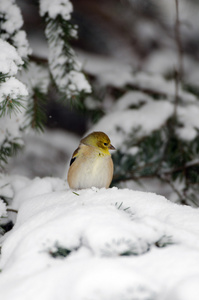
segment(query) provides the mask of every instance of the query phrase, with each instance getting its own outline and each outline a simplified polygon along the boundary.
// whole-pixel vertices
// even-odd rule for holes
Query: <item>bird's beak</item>
[[[110,146],[108,148],[112,150],[116,150],[116,148],[112,145],[110,143]]]

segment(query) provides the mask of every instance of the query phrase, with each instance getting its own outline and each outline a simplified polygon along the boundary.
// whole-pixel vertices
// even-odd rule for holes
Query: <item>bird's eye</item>
[[[108,146],[108,143],[104,143],[104,146]]]

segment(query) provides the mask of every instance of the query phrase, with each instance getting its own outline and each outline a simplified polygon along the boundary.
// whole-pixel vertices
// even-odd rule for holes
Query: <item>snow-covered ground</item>
[[[162,196],[151,193],[140,192],[127,189],[100,189],[93,188],[85,190],[73,191],[69,189],[67,183],[61,179],[50,177],[30,179],[14,175],[12,176],[2,176],[0,182],[1,194],[8,198],[14,198],[10,205],[13,209],[18,210],[18,214],[13,213],[9,217],[13,219],[15,224],[12,230],[2,237],[2,246],[0,283],[1,299],[6,300],[14,299],[19,300],[35,299],[40,300],[62,299],[73,300],[198,300],[199,290],[199,210],[190,207],[174,204]],[[0,205],[1,215],[5,215],[5,205]]]

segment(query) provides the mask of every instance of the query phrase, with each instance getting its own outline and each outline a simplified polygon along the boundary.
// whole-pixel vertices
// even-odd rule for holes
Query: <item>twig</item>
[[[183,196],[177,189],[174,185],[172,181],[167,178],[160,175],[158,176],[160,180],[167,182],[171,187],[173,190],[178,196],[181,201],[182,204],[186,204],[185,197],[183,197]]]
[[[18,210],[17,210],[10,208],[5,209],[10,212],[13,212],[18,213]]]
[[[196,160],[187,164],[184,166],[177,167],[172,169],[161,171],[163,172],[154,172],[150,174],[146,175],[135,176],[134,174],[135,174],[143,169],[148,166],[152,166],[153,164],[154,163],[149,163],[143,166],[144,167],[139,167],[136,169],[129,172],[127,172],[127,174],[123,176],[121,175],[114,175],[113,181],[116,182],[134,180],[136,181],[140,179],[147,178],[157,178],[155,177],[164,178],[161,176],[170,175],[176,172],[183,171],[195,166],[199,166],[199,161]]]
[[[177,0],[175,0],[176,12],[175,32],[176,46],[177,44],[178,54],[178,68],[176,68],[174,72],[175,76],[175,95],[174,114],[174,119],[176,119],[177,115],[177,110],[179,98],[179,84],[182,79],[184,71],[183,70],[183,53],[181,37],[180,32],[180,28],[179,9],[179,1]]]
[[[33,117],[31,122],[31,126],[34,130],[36,126],[36,117],[37,113],[38,99],[36,95],[34,93],[33,102]]]
[[[196,162],[192,162],[191,164],[191,162],[183,166],[174,168],[169,170],[166,170],[161,173],[161,174],[165,175],[163,174],[171,174],[176,172],[183,171],[190,168],[195,166],[199,166],[199,162],[197,160]]]
[[[46,58],[41,57],[34,55],[30,55],[30,60],[40,64],[45,63],[43,64],[47,63],[46,64],[48,63],[48,59]]]
[[[176,12],[175,32],[175,34],[176,41],[178,52],[178,71],[179,81],[182,80],[184,74],[183,61],[183,50],[181,38],[180,31],[180,26],[179,11],[179,0],[175,0]]]
[[[174,120],[178,119],[177,118],[177,110],[179,99],[179,71],[175,69],[174,71],[175,77],[175,96],[174,100],[175,98],[174,105]]]

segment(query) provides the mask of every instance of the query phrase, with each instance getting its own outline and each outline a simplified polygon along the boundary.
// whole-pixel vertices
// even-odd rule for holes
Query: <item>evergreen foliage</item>
[[[53,258],[64,258],[68,256],[72,251],[66,248],[62,247],[58,245],[56,245],[56,250],[50,250],[49,253]]]
[[[183,124],[179,118],[171,114],[160,128],[151,131],[147,134],[143,134],[143,128],[139,127],[135,128],[122,140],[123,144],[120,145],[118,151],[113,156],[115,165],[117,170],[114,178],[113,185],[132,180],[138,182],[141,186],[147,179],[157,179],[159,183],[164,183],[172,189],[175,195],[175,200],[183,204],[198,206],[199,202],[198,194],[199,190],[199,162],[198,158],[199,148],[199,132],[197,128],[194,128],[195,130],[193,138],[189,136],[185,137],[181,134],[186,127],[186,119]],[[190,104],[189,100],[178,103],[178,108],[188,109]],[[194,104],[197,113],[199,107],[198,98]],[[140,110],[143,106],[138,107],[130,107],[129,110]],[[135,154],[131,154],[129,149],[135,150]],[[175,98],[173,101],[173,109],[175,106]],[[166,101],[170,101],[169,96],[167,96]],[[159,101],[157,98],[155,101]]]
[[[60,93],[63,100],[68,100],[83,112],[89,112],[93,123],[93,129],[103,130],[112,137],[116,137],[117,151],[113,155],[115,170],[113,184],[123,187],[135,182],[143,187],[148,180],[152,186],[162,184],[171,196],[172,201],[199,206],[199,124],[198,120],[199,108],[199,91],[197,86],[186,81],[183,77],[183,69],[182,42],[180,38],[180,28],[179,13],[176,8],[175,36],[177,47],[178,60],[176,66],[166,74],[127,71],[124,75],[122,69],[115,73],[109,74],[90,74],[93,87],[93,96],[85,98],[86,94],[91,92],[91,88],[85,76],[81,71],[81,65],[71,45],[72,39],[77,38],[77,27],[71,20],[73,9],[71,1],[52,1],[40,0],[39,5],[40,14],[46,24],[45,33],[49,48],[49,54],[48,63],[33,63],[29,57],[31,51],[27,41],[25,32],[21,30],[23,23],[21,13],[14,0],[2,0],[0,6],[1,44],[4,50],[3,60],[0,59],[0,120],[2,135],[0,141],[0,166],[3,166],[9,156],[11,156],[23,145],[22,134],[27,128],[42,130],[46,119],[45,109],[50,85],[55,85]],[[113,102],[113,111],[107,105],[107,99]],[[15,14],[10,13],[11,7]],[[5,125],[8,121],[9,126]]]
[[[9,0],[2,0],[0,4],[0,39],[2,55],[0,59],[0,126],[2,135],[0,138],[0,167],[2,168],[7,161],[7,157],[13,156],[17,149],[21,148],[23,141],[22,137],[24,132],[29,128],[41,131],[46,121],[46,115],[45,110],[49,86],[53,81],[61,93],[64,100],[76,98],[81,99],[91,90],[90,86],[85,77],[81,72],[81,65],[77,60],[74,50],[70,46],[70,39],[76,37],[77,27],[70,22],[71,14],[73,8],[70,1],[58,1],[50,3],[44,0],[40,0],[40,12],[46,23],[46,30],[45,30],[49,45],[49,70],[47,63],[39,64],[31,61],[34,57],[30,58],[31,50],[28,44],[25,32],[21,29],[23,22],[21,12],[15,1]],[[16,75],[20,80],[16,79]]]
[[[69,99],[73,98],[81,99],[87,93],[91,92],[90,86],[85,77],[81,72],[81,65],[76,56],[74,51],[70,45],[70,41],[75,38],[77,38],[77,26],[72,24],[70,20],[71,16],[71,13],[73,9],[72,4],[68,1],[60,2],[60,10],[58,14],[54,14],[45,1],[41,0],[40,5],[40,13],[43,17],[46,23],[46,27],[45,32],[47,39],[49,47],[49,65],[52,77],[56,85],[61,93],[65,95],[65,97]]]

